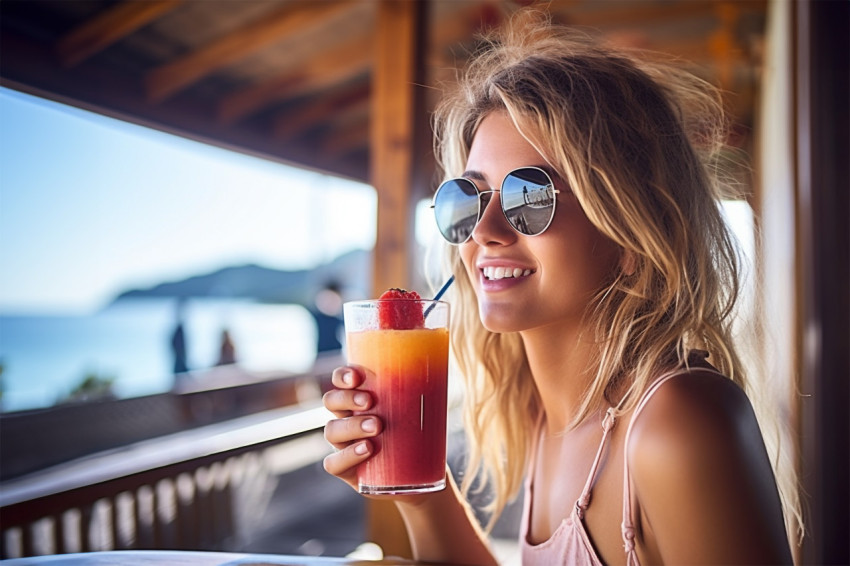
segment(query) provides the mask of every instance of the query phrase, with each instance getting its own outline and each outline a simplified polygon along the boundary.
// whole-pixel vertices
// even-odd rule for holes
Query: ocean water
[[[91,315],[0,315],[0,362],[3,394],[0,403],[3,411],[16,411],[50,406],[67,394],[88,374],[114,378],[113,391],[121,398],[167,392],[173,384],[173,356],[171,348],[171,335],[176,323],[176,305],[173,299],[136,299],[121,301]],[[187,302],[183,311],[188,366],[191,371],[212,367],[218,359],[222,329],[228,329],[235,345],[237,361],[245,369],[258,371],[285,370],[296,372],[309,370],[315,360],[316,327],[312,317],[306,309],[297,305],[269,305],[245,301],[201,299]]]

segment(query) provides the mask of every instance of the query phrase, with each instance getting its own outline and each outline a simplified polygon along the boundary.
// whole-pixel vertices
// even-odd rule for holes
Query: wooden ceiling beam
[[[353,108],[346,114],[334,120],[334,126],[320,143],[323,155],[329,159],[335,159],[357,149],[368,148],[369,132],[369,112],[368,105],[364,108]]]
[[[273,44],[290,39],[291,35],[304,34],[323,25],[325,21],[352,8],[352,2],[338,0],[325,0],[316,2],[292,2],[276,12],[250,24],[174,61],[161,66],[149,72],[145,78],[148,99],[152,102],[159,102],[215,71],[253,54]]]
[[[368,144],[363,142],[368,139],[369,126],[367,122],[357,125],[353,124],[327,137],[321,146],[324,159],[335,160],[354,151],[362,149],[368,149]]]
[[[223,123],[228,124],[248,115],[271,103],[283,99],[292,99],[351,79],[368,71],[371,65],[371,52],[372,38],[366,34],[353,40],[322,51],[299,66],[269,80],[234,93],[223,98],[218,106],[217,118]]]
[[[183,0],[150,0],[145,2],[127,1],[116,4],[76,27],[59,39],[56,45],[56,53],[62,65],[66,68],[71,68],[169,12],[181,4]]]
[[[732,86],[733,76],[733,69],[735,62],[733,53],[737,50],[740,52],[734,31],[740,17],[740,9],[737,4],[725,3],[718,3],[716,11],[720,24],[715,32],[709,39],[709,47],[713,58],[716,62],[718,81],[721,87],[728,89]]]
[[[438,46],[451,46],[472,41],[477,33],[500,24],[504,17],[502,10],[496,3],[457,2],[458,9],[442,14],[430,32],[433,45]]]
[[[292,139],[325,120],[332,119],[341,112],[345,112],[352,107],[365,107],[368,113],[370,86],[367,82],[351,90],[330,97],[326,97],[315,103],[298,105],[296,109],[287,112],[275,118],[272,133],[274,138],[280,140]],[[367,133],[363,139],[369,138]]]
[[[768,0],[751,0],[744,2],[737,0],[692,0],[684,2],[640,3],[629,0],[617,3],[609,1],[597,5],[605,7],[593,10],[578,10],[574,2],[568,2],[561,6],[556,2],[552,4],[551,11],[557,18],[570,25],[591,26],[603,29],[620,26],[635,28],[687,19],[713,17],[718,4],[737,4],[742,11],[761,13],[766,13]]]

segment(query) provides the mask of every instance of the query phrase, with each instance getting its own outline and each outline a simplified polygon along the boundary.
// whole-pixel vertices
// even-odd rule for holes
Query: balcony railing
[[[329,416],[317,397],[290,406],[256,413],[118,447],[0,483],[0,558],[101,550],[150,549],[183,549],[228,550],[236,548],[254,512],[251,495],[271,476],[318,461],[329,449],[320,432]],[[269,468],[270,453],[275,457],[274,471]]]

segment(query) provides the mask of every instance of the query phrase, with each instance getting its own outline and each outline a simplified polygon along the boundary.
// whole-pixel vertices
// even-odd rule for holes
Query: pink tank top
[[[584,514],[589,507],[591,492],[609,433],[615,425],[618,408],[608,408],[602,424],[603,433],[601,441],[582,493],[568,516],[561,523],[548,540],[536,545],[529,544],[530,513],[533,496],[533,479],[539,435],[541,431],[540,425],[533,444],[529,469],[525,483],[525,496],[523,516],[520,531],[520,541],[522,561],[523,566],[586,565],[602,566],[602,562],[591,542],[583,522]],[[622,533],[627,566],[639,566],[635,545],[636,531],[632,514],[631,488],[628,458],[624,456],[624,489]],[[658,388],[669,379],[688,371],[683,369],[679,369],[661,377],[646,391],[635,410],[625,437],[625,445],[627,448],[633,424],[645,405]],[[692,365],[701,365],[700,369],[709,369],[708,364],[702,365],[698,362]],[[693,353],[705,359],[705,353]]]

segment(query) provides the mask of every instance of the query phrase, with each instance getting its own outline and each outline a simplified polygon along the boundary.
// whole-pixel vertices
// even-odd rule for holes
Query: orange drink
[[[355,319],[372,319],[371,312],[380,301],[362,301],[345,305],[348,363],[364,367],[366,378],[360,389],[370,392],[374,407],[367,413],[377,415],[383,422],[383,432],[374,438],[374,455],[357,469],[360,493],[409,493],[435,491],[445,488],[446,464],[446,426],[449,337],[448,328],[448,304],[419,300],[428,308],[429,303],[438,305],[426,316],[425,328],[395,329],[379,328],[373,323],[357,325]]]

